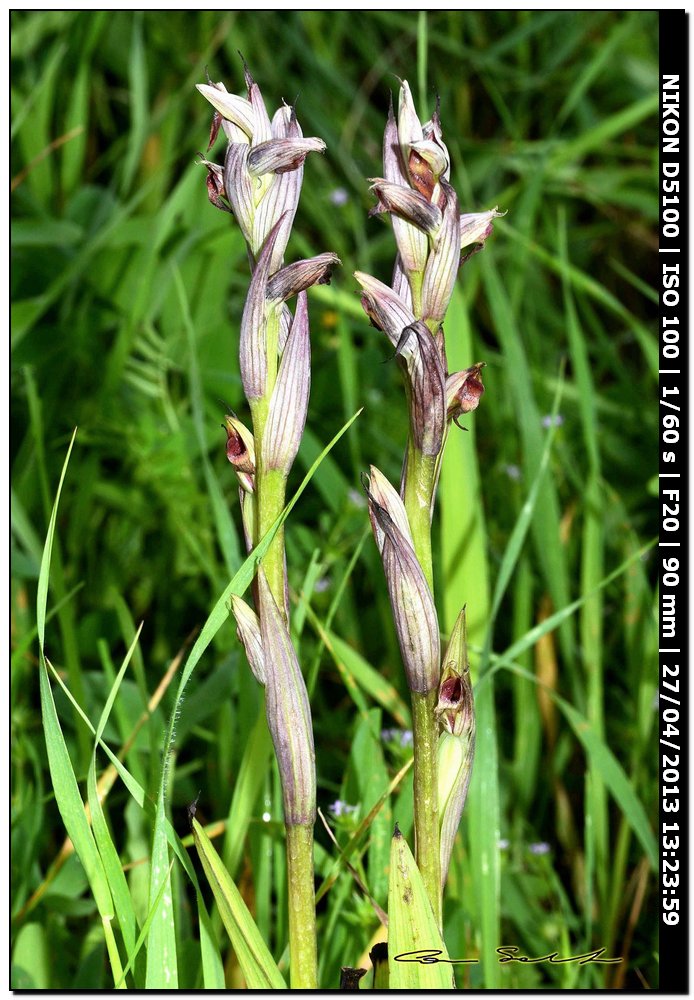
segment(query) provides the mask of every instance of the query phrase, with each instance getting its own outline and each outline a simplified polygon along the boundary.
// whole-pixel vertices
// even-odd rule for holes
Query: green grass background
[[[472,789],[454,855],[444,911],[448,953],[480,961],[457,972],[459,985],[474,988],[657,988],[658,925],[653,832],[658,807],[654,725],[656,621],[653,562],[657,354],[657,16],[651,12],[22,12],[12,14],[12,592],[12,986],[102,989],[112,985],[99,912],[78,859],[62,852],[65,835],[49,774],[39,698],[36,596],[44,537],[71,433],[78,428],[56,525],[46,631],[46,655],[95,728],[138,623],[142,633],[106,723],[103,738],[154,803],[178,662],[242,560],[238,500],[220,426],[225,402],[245,416],[237,359],[239,319],[249,279],[242,240],[229,219],[209,206],[196,153],[207,146],[210,110],[193,88],[206,74],[242,91],[241,51],[271,107],[296,99],[303,132],[326,140],[327,154],[309,158],[289,256],[335,250],[344,262],[330,286],[311,292],[313,383],[308,424],[289,494],[330,439],[360,406],[365,410],[319,468],[286,525],[295,637],[311,691],[321,810],[339,798],[358,808],[329,822],[377,903],[386,905],[390,835],[394,821],[411,834],[411,783],[401,781],[364,832],[353,835],[412,751],[381,731],[408,728],[408,703],[380,562],[370,537],[359,476],[372,462],[397,481],[406,435],[405,397],[387,343],[361,315],[354,269],[388,280],[395,249],[389,225],[369,217],[368,177],[377,176],[388,95],[406,77],[427,118],[437,93],[462,209],[506,209],[485,249],[463,266],[445,329],[451,370],[486,359],[485,394],[465,433],[451,429],[436,521],[437,601],[444,632],[467,601],[478,714],[478,746]],[[280,796],[256,686],[229,622],[215,636],[189,686],[178,718],[167,791],[171,822],[181,837],[187,835],[186,806],[193,798],[276,959],[286,964],[286,894]],[[331,878],[318,906],[321,985],[336,989],[340,967],[361,962],[378,927],[377,918],[319,824],[316,862],[319,879]],[[153,816],[116,780],[104,802],[104,828],[125,871],[137,929],[147,924]],[[171,873],[180,987],[204,984],[196,894],[177,861]],[[84,799],[94,738],[59,685],[54,685],[57,715]],[[578,954],[604,946],[622,965],[499,965],[495,947],[511,944],[527,955]],[[214,908],[209,927],[230,986],[243,982]],[[142,950],[127,983],[143,983]],[[117,928],[124,967],[129,931]],[[109,761],[97,752],[97,777]]]

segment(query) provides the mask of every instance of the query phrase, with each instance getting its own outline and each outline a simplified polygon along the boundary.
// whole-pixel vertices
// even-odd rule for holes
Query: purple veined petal
[[[251,246],[253,253],[257,253],[261,246],[253,247],[252,241],[255,211],[253,182],[248,171],[247,162],[250,147],[239,143],[230,143],[227,147],[224,168],[224,184],[225,192],[246,242]]]
[[[281,216],[285,218],[275,246],[271,267],[271,273],[277,271],[282,265],[299,200],[303,178],[303,163],[297,169],[280,174],[266,180],[266,186],[257,209],[254,225],[254,241],[261,246],[267,234]],[[276,138],[301,139],[302,133],[294,109],[285,105],[277,111],[273,119],[272,128],[278,132],[282,130],[285,134]]]
[[[434,230],[441,219],[440,210],[427,201],[418,191],[405,186],[390,184],[383,180],[372,187],[380,200],[370,214],[376,214],[386,211],[391,213],[393,231],[403,267],[407,274],[420,273],[425,269],[429,246],[427,235],[421,228],[401,216],[400,211],[404,201],[408,210],[415,213],[420,222],[429,229]],[[382,197],[382,192],[385,197],[390,199],[387,204]]]
[[[375,179],[370,189],[377,195],[379,203],[373,213],[387,211],[401,218],[418,229],[430,236],[434,236],[442,224],[442,214],[440,209],[429,201],[419,191],[412,188],[390,183],[381,179]]]
[[[280,470],[284,475],[288,475],[297,453],[305,425],[309,399],[311,378],[309,324],[306,291],[300,291],[298,297],[295,315],[282,357],[276,382],[271,396],[262,447],[264,468]]]
[[[266,668],[266,714],[281,777],[285,821],[287,825],[307,825],[315,822],[316,808],[316,788],[315,755],[310,707],[306,687],[292,643],[281,613],[272,595],[262,567],[258,571],[258,583],[261,635]]]
[[[422,123],[416,113],[408,81],[403,80],[400,88],[398,114],[398,133],[399,141],[405,161],[409,158],[409,148],[413,142],[420,141],[423,137]]]
[[[248,92],[248,100],[252,108],[253,124],[252,138],[254,146],[272,139],[271,124],[260,89],[252,77],[246,65],[244,65],[244,74]]]
[[[239,497],[245,546],[247,553],[251,552],[254,546],[253,540],[253,536],[255,512],[255,496],[240,487],[239,492]],[[254,598],[256,588],[254,584]]]
[[[266,332],[268,310],[267,295],[267,287],[273,250],[283,220],[281,218],[266,239],[254,270],[242,316],[240,336],[240,370],[245,395],[250,402],[265,395],[267,379]]]
[[[451,298],[460,262],[459,231],[459,209],[457,196],[453,188],[442,179],[441,186],[446,201],[443,213],[443,220],[434,246],[429,255],[425,271],[422,289],[422,317],[435,323],[442,323]]]
[[[435,339],[424,322],[420,320],[404,329],[395,354],[405,356],[410,385],[410,417],[413,436],[416,446],[423,454],[435,456],[440,452],[446,425],[446,380],[440,354]]]
[[[436,106],[431,119],[423,125],[423,133],[424,139],[434,142],[441,150],[448,164],[443,176],[446,181],[450,181],[450,157],[448,149],[443,139],[440,118],[440,99],[437,95]]]
[[[273,116],[271,124],[272,137],[275,139],[294,138],[302,138],[302,133],[297,121],[294,107],[283,103],[277,110]]]
[[[383,146],[383,164],[385,180],[394,184],[409,185],[408,176],[401,150],[398,134],[398,127],[393,111],[392,94],[391,96],[387,121],[384,133]]]
[[[285,215],[285,222],[276,244],[270,273],[277,271],[282,265],[299,199],[303,178],[303,164],[296,169],[276,175],[269,180],[261,199],[256,216],[254,239],[262,243],[275,222],[281,215]],[[302,138],[302,133],[293,107],[284,105],[274,114],[272,128],[274,137],[294,140]]]
[[[411,325],[415,320],[412,310],[395,291],[379,280],[365,273],[357,271],[354,276],[363,288],[362,306],[373,324],[379,329],[384,331],[393,345],[397,347],[404,328]]]
[[[332,273],[335,267],[341,263],[336,254],[327,252],[308,259],[297,261],[282,268],[269,279],[267,291],[268,301],[281,302],[316,284],[329,284]]]
[[[222,118],[236,125],[243,133],[247,142],[254,134],[254,116],[253,109],[249,101],[239,96],[227,92],[223,85],[196,84],[196,88],[222,116]]]
[[[440,671],[440,641],[437,618],[432,594],[411,544],[396,525],[386,510],[369,497],[369,507],[383,535],[382,558],[396,630],[409,688],[417,693],[426,694],[438,686]]]
[[[282,173],[295,170],[302,165],[309,152],[323,152],[326,148],[324,142],[319,138],[291,138],[275,139],[253,146],[248,158],[248,165],[251,175],[257,177],[272,173]]]
[[[483,244],[493,231],[493,220],[504,216],[507,212],[499,212],[497,207],[489,211],[481,213],[475,213],[461,214],[459,219],[460,229],[460,249],[475,244]]]
[[[399,253],[397,253],[395,260],[391,285],[393,290],[398,296],[409,310],[412,311],[412,294],[408,279],[402,264],[402,260]]]
[[[260,625],[258,617],[251,607],[237,595],[231,595],[232,610],[237,624],[237,635],[243,646],[250,666],[254,676],[259,683],[264,686],[266,682],[265,663],[262,644]]]
[[[368,493],[375,503],[386,511],[395,525],[414,549],[409,522],[404,504],[398,492],[375,466],[370,466]],[[375,516],[370,505],[370,515],[373,533],[380,553],[382,553],[385,537],[378,520]]]
[[[280,356],[284,351],[293,320],[293,316],[289,307],[284,302],[280,315],[280,325],[278,337],[278,349]]]
[[[297,170],[267,178],[267,186],[256,208],[253,226],[253,246],[262,246],[267,238],[267,234],[276,226],[278,218],[282,220],[275,243],[269,272],[274,275],[282,266],[298,203],[303,175],[303,167],[299,167]],[[287,182],[290,177],[292,182]]]

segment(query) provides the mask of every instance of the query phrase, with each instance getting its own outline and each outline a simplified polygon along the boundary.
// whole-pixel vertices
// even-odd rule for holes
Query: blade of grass
[[[137,931],[137,924],[130,894],[119,856],[110,834],[102,808],[97,786],[96,771],[96,759],[97,749],[121,684],[139,637],[142,626],[140,626],[126,655],[110,692],[96,728],[95,741],[87,779],[88,800],[93,834],[111,892],[116,915],[123,937],[127,958],[134,955]]]
[[[514,672],[543,687],[558,706],[569,722],[576,736],[583,746],[589,761],[595,764],[595,769],[600,775],[641,844],[653,871],[657,870],[659,862],[659,849],[643,805],[636,794],[628,776],[615,756],[587,719],[554,690],[540,683],[534,675],[520,667],[505,654],[501,657],[494,657],[496,668]]]
[[[230,877],[214,847],[199,823],[194,818],[192,824],[196,848],[222,917],[246,981],[247,988],[252,990],[287,989],[286,984],[254,922],[236,886]]]
[[[389,921],[388,934],[388,948],[389,990],[427,990],[436,991],[453,989],[453,976],[446,948],[438,928],[421,875],[406,841],[396,826],[391,845],[388,908]],[[411,957],[414,952],[431,949],[438,960],[435,964],[426,964]]]

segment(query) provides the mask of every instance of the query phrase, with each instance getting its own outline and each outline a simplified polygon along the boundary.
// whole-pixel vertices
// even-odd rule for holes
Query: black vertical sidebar
[[[689,993],[688,895],[689,872],[688,733],[688,522],[689,490],[688,467],[688,318],[689,296],[688,226],[689,106],[688,81],[688,15],[682,9],[660,12],[659,57],[660,116],[659,171],[660,356],[659,425],[660,535],[658,553],[660,606],[659,627],[660,668],[658,722],[660,799],[659,824],[657,832],[659,872],[658,881],[660,983],[651,985],[659,992]]]

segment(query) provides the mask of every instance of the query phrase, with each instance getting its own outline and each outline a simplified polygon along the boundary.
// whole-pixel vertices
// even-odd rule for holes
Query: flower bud
[[[377,506],[384,509],[410,545],[414,548],[408,517],[403,501],[398,493],[388,480],[376,467],[371,465],[369,478],[365,482],[367,492]],[[380,553],[382,553],[385,539],[385,535],[380,526],[372,505],[370,505],[369,512],[374,536]]]
[[[466,607],[462,608],[452,631],[442,661],[442,671],[439,689],[439,697],[435,712],[446,730],[457,736],[474,724],[473,713],[472,689],[470,684],[466,628]]]
[[[226,414],[223,426],[227,433],[226,454],[229,461],[234,467],[237,473],[241,486],[248,492],[254,492],[255,458],[255,451],[253,435],[234,414]]]
[[[440,838],[441,886],[445,886],[454,843],[467,796],[474,758],[475,735],[474,718],[471,716],[472,722],[471,727],[463,731],[460,736],[453,735],[446,730],[439,735],[438,749],[438,805]]]
[[[437,687],[440,673],[440,641],[436,612],[432,594],[416,555],[411,541],[401,530],[385,508],[367,491],[370,514],[377,542],[382,542],[381,554],[399,643],[409,689],[424,695]]]
[[[493,231],[492,223],[495,218],[502,217],[507,213],[499,212],[497,206],[493,210],[481,213],[462,214],[459,221],[460,229],[460,250],[473,244],[483,244]]]
[[[309,327],[306,291],[301,291],[298,296],[297,307],[282,356],[277,378],[270,401],[262,446],[263,462],[265,469],[277,469],[288,475],[298,450],[306,420],[311,380]]]
[[[254,676],[259,683],[264,686],[266,682],[265,664],[262,643],[259,619],[250,606],[238,596],[233,594],[231,598],[232,611],[237,622],[237,635],[245,650],[248,661]]]
[[[266,680],[266,714],[279,768],[282,787],[285,821],[288,826],[314,824],[316,812],[316,787],[315,758],[310,707],[306,687],[287,627],[271,592],[261,566],[258,575],[261,631]]]
[[[484,386],[482,382],[481,369],[486,366],[486,362],[480,362],[460,372],[454,373],[448,376],[446,382],[447,419],[458,422],[458,417],[465,413],[471,412],[477,408],[481,396],[484,392]]]

